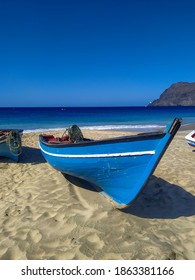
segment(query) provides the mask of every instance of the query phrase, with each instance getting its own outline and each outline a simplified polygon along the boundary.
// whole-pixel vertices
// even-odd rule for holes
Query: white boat
[[[191,131],[190,133],[185,136],[185,140],[186,139],[188,144],[191,146],[195,147],[195,130]]]

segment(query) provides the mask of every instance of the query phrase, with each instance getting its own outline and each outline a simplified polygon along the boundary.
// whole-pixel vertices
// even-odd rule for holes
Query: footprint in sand
[[[39,230],[35,229],[34,229],[30,231],[28,237],[29,238],[31,239],[33,243],[37,243],[42,239],[42,235]]]
[[[105,245],[103,241],[101,240],[100,240],[99,236],[95,233],[92,234],[87,237],[87,239],[91,244],[94,248],[95,249],[102,249],[104,246]]]

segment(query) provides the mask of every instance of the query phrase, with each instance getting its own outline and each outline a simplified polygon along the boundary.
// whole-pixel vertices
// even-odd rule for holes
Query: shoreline
[[[87,185],[79,186],[71,183],[59,172],[53,169],[43,158],[38,147],[38,136],[41,132],[33,133],[26,133],[22,136],[23,150],[20,163],[15,163],[8,159],[0,158],[0,246],[0,260],[27,260],[105,260],[111,259],[120,260],[165,260],[170,259],[195,260],[194,244],[195,240],[195,191],[193,183],[195,178],[194,172],[195,165],[193,149],[185,141],[185,135],[191,127],[185,125],[186,131],[180,128],[140,196],[130,207],[123,211],[115,209],[105,198]],[[82,133],[87,138],[101,139],[107,137],[112,137],[130,134],[133,132],[107,131],[97,131],[87,130]],[[61,135],[64,130],[58,131],[53,130],[52,133]]]
[[[145,129],[143,125],[139,127],[139,125],[135,125],[135,127],[133,127],[130,125],[132,127],[126,128],[122,128],[124,127],[119,128],[120,126],[121,125],[115,126],[110,126],[113,128],[105,128],[109,126],[107,125],[106,124],[104,129],[103,126],[98,126],[102,129],[95,129],[96,126],[93,127],[95,128],[91,128],[79,126],[81,130],[85,132],[86,131],[96,132],[97,131],[107,131],[108,133],[110,132],[112,133],[113,131],[120,132],[140,133],[147,132],[153,132],[161,130],[164,130],[165,126],[159,126],[147,125],[146,124]],[[35,133],[49,133],[54,131],[56,132],[60,131],[64,131],[67,129],[65,128],[41,128],[37,129],[24,129],[23,132],[24,134]],[[195,130],[195,123],[188,123],[186,124],[182,124],[180,128],[180,132],[181,131]]]
[[[183,131],[190,131],[188,130],[192,131],[190,130],[195,130],[195,123],[191,123],[189,124],[190,123],[181,125],[180,130]]]

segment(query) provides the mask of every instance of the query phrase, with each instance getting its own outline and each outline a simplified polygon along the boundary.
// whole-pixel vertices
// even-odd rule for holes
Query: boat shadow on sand
[[[27,163],[36,164],[45,163],[46,161],[43,157],[39,148],[36,148],[24,146],[22,149],[22,154],[20,159],[20,163]]]
[[[46,162],[42,155],[40,151],[40,149],[26,146],[23,146],[22,149],[22,155],[21,153],[19,161],[18,163],[27,164],[25,163],[37,164],[44,163]],[[16,162],[8,158],[2,157],[0,157],[0,162],[3,163],[14,163]]]
[[[122,210],[123,212],[144,218],[174,219],[180,217],[184,216],[185,217],[189,217],[195,215],[195,196],[185,190],[181,187],[170,183],[160,178],[154,177],[156,176],[151,176],[151,177],[144,189],[137,199],[132,203],[130,207]]]
[[[173,219],[184,216],[189,217],[195,215],[195,196],[185,190],[181,187],[170,183],[160,178],[158,178],[153,175],[150,178],[147,184],[143,190],[140,194],[129,207],[124,209],[119,209],[124,213],[133,215],[144,218],[148,218],[169,219]],[[81,188],[96,192],[100,192],[101,190],[97,191],[91,184],[83,180],[70,176],[63,174],[66,179],[71,183]]]
[[[100,192],[101,190],[101,189],[98,191],[96,187],[92,184],[85,180],[72,176],[67,174],[61,173],[65,178],[67,180],[72,184],[77,186],[77,187],[85,189],[93,192]]]

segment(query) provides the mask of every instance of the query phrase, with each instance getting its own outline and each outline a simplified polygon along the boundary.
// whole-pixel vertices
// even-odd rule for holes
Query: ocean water
[[[175,118],[183,118],[183,125],[195,123],[195,107],[85,107],[57,107],[59,108],[47,107],[42,108],[38,107],[36,108],[0,108],[0,129],[10,128],[15,129],[23,129],[25,133],[36,131],[43,131],[55,129],[65,129],[73,124],[77,124],[82,129],[101,130],[105,130],[109,129],[116,130],[147,131],[153,131],[161,129],[164,127]]]

